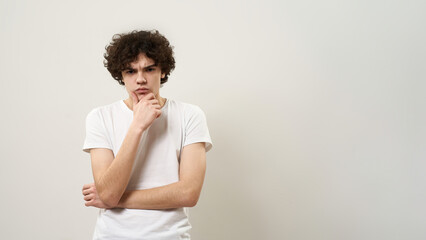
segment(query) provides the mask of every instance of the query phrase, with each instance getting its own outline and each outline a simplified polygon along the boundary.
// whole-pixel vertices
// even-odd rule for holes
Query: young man
[[[188,220],[186,207],[191,207],[197,204],[203,183],[206,165],[206,153],[212,146],[204,114],[201,109],[196,106],[164,98],[160,93],[160,87],[167,82],[169,75],[175,66],[172,48],[167,39],[157,31],[135,31],[125,34],[115,35],[111,43],[106,48],[104,64],[115,80],[126,88],[129,98],[105,106],[96,108],[89,113],[86,120],[86,137],[83,150],[90,153],[95,184],[87,184],[83,186],[85,205],[100,208],[93,239],[191,239],[188,232],[191,226]]]

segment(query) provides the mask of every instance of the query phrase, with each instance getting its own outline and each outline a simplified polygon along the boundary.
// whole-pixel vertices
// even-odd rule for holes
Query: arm
[[[178,182],[156,188],[131,191],[126,191],[123,195],[116,207],[122,208],[145,209],[166,209],[184,207],[190,207],[195,206],[198,200],[203,184],[206,166],[206,162],[205,143],[195,143],[185,146],[182,150]],[[92,206],[100,208],[110,208],[97,198],[96,188],[88,184],[83,189],[83,193],[85,196],[86,206]]]
[[[160,106],[152,93],[147,95],[139,101],[133,92],[132,95],[134,118],[115,159],[112,151],[108,149],[91,149],[90,153],[91,155],[92,168],[96,189],[100,200],[108,206],[116,206],[123,194],[129,181],[135,157],[142,134],[152,123],[155,119],[159,117],[161,113]]]
[[[124,193],[117,206],[121,208],[146,209],[164,209],[184,207],[191,207],[195,206],[199,198],[204,180],[206,165],[205,143],[194,143],[184,147],[182,151],[179,172],[179,181],[168,185],[150,189],[130,191]]]

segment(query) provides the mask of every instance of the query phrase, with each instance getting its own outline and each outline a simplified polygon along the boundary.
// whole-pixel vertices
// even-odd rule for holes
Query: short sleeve
[[[112,145],[105,126],[105,123],[99,108],[93,110],[87,115],[86,120],[86,137],[84,142],[83,151],[88,152],[93,148],[103,148],[112,149]]]
[[[201,142],[205,142],[206,153],[212,148],[212,143],[207,124],[206,118],[204,113],[198,106],[190,105],[186,114],[185,129],[185,140],[183,146],[185,146],[194,143]]]

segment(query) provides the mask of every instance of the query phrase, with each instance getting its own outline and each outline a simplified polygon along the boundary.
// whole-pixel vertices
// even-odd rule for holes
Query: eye
[[[150,72],[155,71],[155,68],[151,67],[149,68],[145,71]]]
[[[124,72],[127,74],[131,74],[135,73],[135,71],[131,69],[127,70]]]

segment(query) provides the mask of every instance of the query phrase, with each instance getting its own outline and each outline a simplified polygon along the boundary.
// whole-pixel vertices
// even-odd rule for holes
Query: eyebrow
[[[153,64],[145,67],[143,68],[146,69],[153,67],[157,67],[157,64]]]
[[[135,71],[137,69],[130,67],[132,66],[129,66],[127,67],[122,71],[131,70]],[[142,69],[147,69],[152,67],[156,67],[159,65],[155,64],[151,64],[151,65],[145,67]]]

